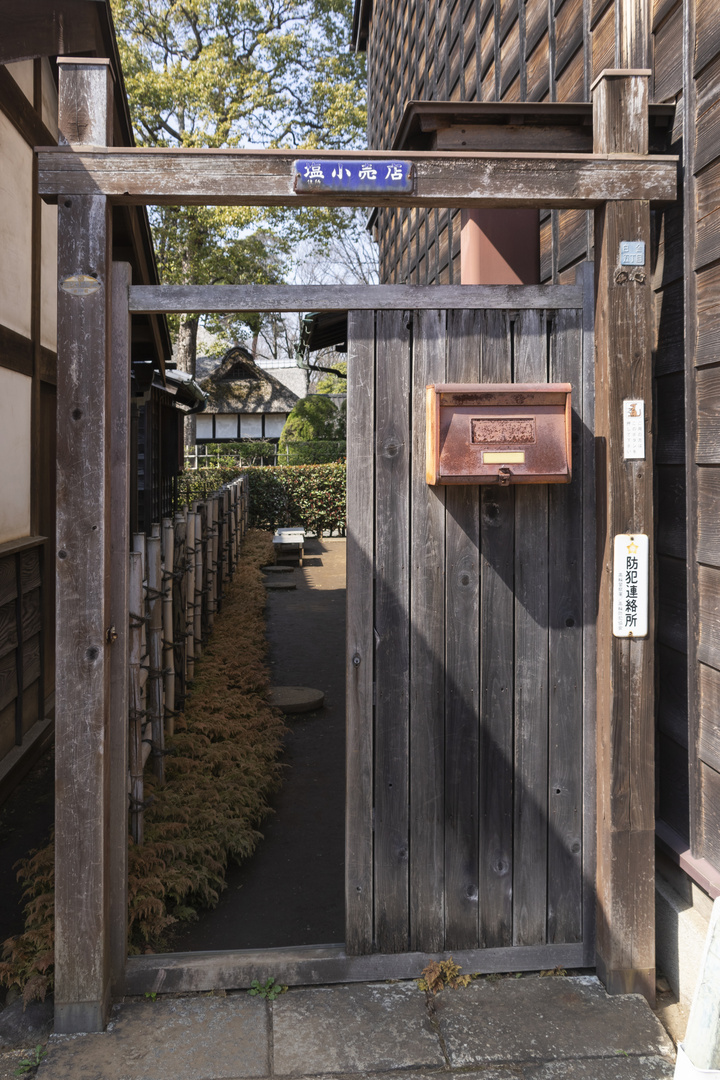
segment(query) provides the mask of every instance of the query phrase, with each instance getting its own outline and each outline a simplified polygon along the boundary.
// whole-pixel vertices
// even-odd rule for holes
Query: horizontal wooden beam
[[[98,148],[75,150],[64,147],[39,148],[39,193],[50,201],[59,195],[104,194],[117,203],[149,205],[382,206],[451,207],[455,208],[532,206],[556,208],[597,206],[608,200],[644,200],[665,202],[676,200],[678,158],[669,156],[586,154],[405,152],[401,157],[415,165],[415,181],[413,193],[323,192],[300,195],[293,190],[293,161],[310,154],[313,160],[382,162],[397,160],[398,155],[387,152],[350,152],[265,150],[220,150],[149,148]]]
[[[172,313],[285,312],[309,312],[343,310],[402,310],[459,308],[468,309],[580,309],[583,304],[582,288],[574,286],[491,285],[487,286],[411,286],[393,285],[371,286],[342,285],[320,286],[171,286],[131,286],[129,290],[129,310],[136,314]]]
[[[430,960],[447,959],[451,954],[400,953],[348,956],[343,945],[329,946],[202,952],[132,956],[127,960],[125,993],[129,995],[141,995],[147,993],[181,993],[248,988],[254,979],[264,982],[271,976],[280,984],[300,986],[393,979],[416,979]],[[452,957],[465,973],[482,974],[550,969],[559,966],[567,968],[589,966],[592,962],[581,943],[553,945],[493,948],[453,952]]]

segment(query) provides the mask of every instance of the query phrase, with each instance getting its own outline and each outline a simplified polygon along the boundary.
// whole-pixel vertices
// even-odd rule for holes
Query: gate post
[[[650,213],[648,201],[609,202],[595,211],[596,311],[595,321],[599,595],[597,633],[597,972],[610,993],[640,992],[652,1003],[655,995],[654,844],[654,700],[653,521],[652,408],[650,254]],[[648,154],[648,93],[650,70],[604,71],[593,85],[594,153]],[[650,537],[648,636],[644,638],[613,637],[613,536],[626,533],[644,533]],[[645,400],[646,456],[644,460],[623,459],[623,399]],[[646,246],[643,266],[620,267],[620,242],[641,241]]]
[[[109,939],[109,785],[110,591],[109,402],[110,260],[110,212],[106,196],[64,193],[58,195],[58,275],[57,502],[55,921],[55,1031],[63,1033],[103,1030],[108,1015],[110,986]],[[112,78],[108,60],[60,58],[59,65],[59,125],[61,142],[72,145],[112,145]]]

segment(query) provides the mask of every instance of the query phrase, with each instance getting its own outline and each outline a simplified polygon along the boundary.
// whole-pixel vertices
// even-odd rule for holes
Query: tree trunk
[[[180,370],[188,373],[195,377],[196,370],[197,337],[199,321],[197,316],[181,318],[174,348],[174,357]],[[196,439],[196,415],[186,416],[184,423],[184,440],[186,446],[194,446]]]

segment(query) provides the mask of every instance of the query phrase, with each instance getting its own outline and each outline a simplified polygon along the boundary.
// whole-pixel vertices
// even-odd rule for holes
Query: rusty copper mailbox
[[[571,478],[571,385],[566,383],[554,384],[438,384],[427,387],[427,483],[454,485],[529,483],[569,483]]]

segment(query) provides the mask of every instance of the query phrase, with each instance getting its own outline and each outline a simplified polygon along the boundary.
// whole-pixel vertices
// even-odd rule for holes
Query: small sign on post
[[[645,450],[645,404],[643,399],[626,399],[623,403],[623,444],[625,460],[644,460],[646,455]]]
[[[299,194],[337,193],[412,194],[414,183],[414,168],[411,162],[400,160],[356,159],[334,160],[324,159],[298,159],[293,164],[293,190]]]
[[[614,539],[613,584],[613,634],[617,637],[646,637],[648,633],[648,595],[649,540],[646,534],[618,534]]]

